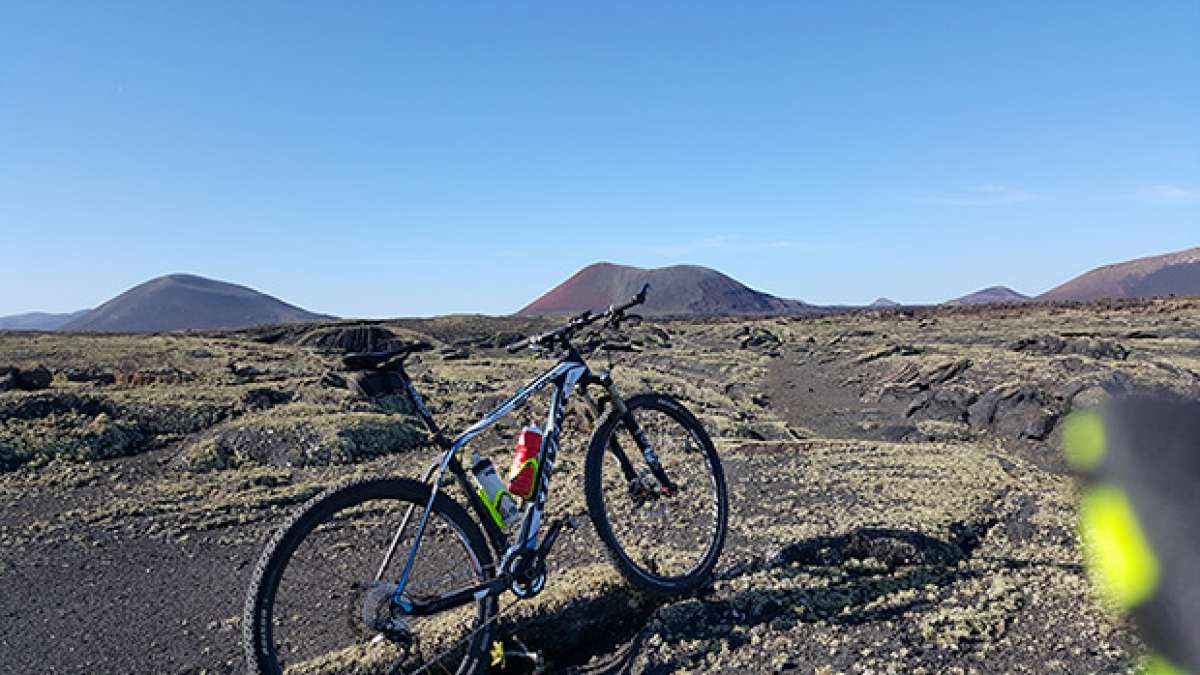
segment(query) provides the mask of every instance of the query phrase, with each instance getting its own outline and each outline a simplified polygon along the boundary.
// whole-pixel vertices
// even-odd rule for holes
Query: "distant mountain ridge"
[[[30,312],[0,317],[0,330],[27,331],[51,331],[56,330],[67,323],[86,314],[91,310],[86,309],[68,313]]]
[[[646,304],[636,310],[639,314],[662,316],[701,316],[795,314],[813,312],[818,308],[800,301],[782,298],[750,288],[726,275],[709,268],[695,265],[678,265],[661,268],[643,268],[603,262],[587,266],[517,312],[521,316],[569,314],[590,310],[600,310],[629,299],[645,284],[651,285]]]
[[[177,330],[243,328],[268,324],[320,321],[337,318],[303,309],[247,287],[188,274],[169,274],[138,285],[95,308],[69,313],[31,312],[0,317],[0,330],[128,332],[156,332]],[[861,309],[850,305],[819,306],[755,290],[714,269],[695,265],[644,268],[601,262],[585,267],[515,313],[522,316],[569,314],[604,308],[626,300],[647,283],[652,289],[640,313],[652,316],[740,316],[807,315]],[[1167,296],[1200,296],[1200,246],[1175,252],[1106,265],[1084,273],[1032,299],[1006,286],[992,286],[945,302],[946,306],[1051,301],[1089,301],[1104,298],[1137,298]],[[882,296],[867,307],[878,308],[894,307],[900,304]]]
[[[1031,298],[1006,286],[992,286],[945,302],[946,305],[977,305],[1026,302]]]
[[[334,317],[308,311],[247,287],[188,274],[168,274],[138,285],[59,327],[62,331],[125,332],[137,333],[195,329],[218,329],[241,328],[267,324],[304,322],[326,320]]]
[[[1200,246],[1167,254],[1145,257],[1096,268],[1042,294],[1036,299],[1047,301],[1085,301],[1106,298],[1133,298],[1178,295],[1183,296],[1200,295]]]

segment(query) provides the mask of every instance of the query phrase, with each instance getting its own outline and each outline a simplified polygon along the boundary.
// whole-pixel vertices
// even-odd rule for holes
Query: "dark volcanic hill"
[[[0,317],[0,330],[29,331],[52,331],[90,311],[85,309],[70,313],[31,312]]]
[[[943,304],[950,305],[976,305],[1023,302],[1028,301],[1029,297],[1005,286],[992,286],[964,296],[947,301]]]
[[[602,262],[586,267],[519,311],[518,315],[570,314],[589,310],[602,310],[610,305],[626,301],[645,284],[651,285],[646,304],[636,310],[640,314],[662,316],[703,316],[792,314],[813,312],[818,308],[799,301],[781,298],[752,289],[721,273],[703,266],[685,265],[647,269]]]
[[[1103,266],[1079,276],[1039,296],[1038,300],[1067,301],[1083,301],[1104,298],[1128,298],[1176,295],[1181,296],[1200,296],[1200,246],[1177,252]]]
[[[194,329],[238,328],[266,324],[314,321],[332,318],[285,303],[273,297],[246,287],[187,274],[172,274],[156,278],[134,287],[60,327],[62,331],[129,332],[151,332]]]

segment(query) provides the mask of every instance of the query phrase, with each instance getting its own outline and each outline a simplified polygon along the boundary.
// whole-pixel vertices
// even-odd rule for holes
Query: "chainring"
[[[545,585],[547,568],[545,563],[535,551],[522,551],[513,554],[505,563],[504,570],[511,578],[510,589],[516,596],[522,599],[532,598],[541,592]]]

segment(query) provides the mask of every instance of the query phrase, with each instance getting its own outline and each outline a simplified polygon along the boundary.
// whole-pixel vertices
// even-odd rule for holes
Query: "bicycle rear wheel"
[[[491,634],[490,620],[496,612],[495,598],[482,598],[470,604],[429,617],[413,617],[385,626],[393,584],[401,574],[429,493],[429,485],[406,479],[361,480],[325,492],[308,503],[275,535],[262,554],[247,595],[243,621],[243,645],[250,670],[256,673],[450,673],[461,675],[484,671]],[[447,494],[438,495],[404,594],[412,600],[432,597],[483,582],[494,574],[494,561],[478,527]],[[408,509],[413,513],[385,570],[379,569]]]
[[[723,548],[728,518],[728,499],[722,466],[712,443],[700,422],[678,401],[662,394],[640,394],[627,399],[626,404],[661,467],[653,467],[640,446],[638,437],[625,418],[612,408],[601,420],[591,439],[585,467],[585,492],[589,514],[615,566],[632,584],[650,592],[684,594],[707,582]]]

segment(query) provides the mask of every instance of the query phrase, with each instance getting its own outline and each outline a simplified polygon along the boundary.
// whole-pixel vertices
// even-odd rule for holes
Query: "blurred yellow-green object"
[[[1124,491],[1118,485],[1104,484],[1089,489],[1083,498],[1080,510],[1081,526],[1084,538],[1093,555],[1093,574],[1109,597],[1123,608],[1136,607],[1153,595],[1159,581],[1158,560],[1142,532],[1136,515]]]
[[[1133,398],[1110,403],[1101,410],[1076,414],[1066,421],[1063,434],[1064,453],[1070,465],[1088,481],[1080,507],[1081,533],[1088,548],[1092,578],[1111,601],[1131,614],[1144,638],[1162,656],[1151,659],[1147,673],[1200,673],[1200,402],[1143,398]]]

